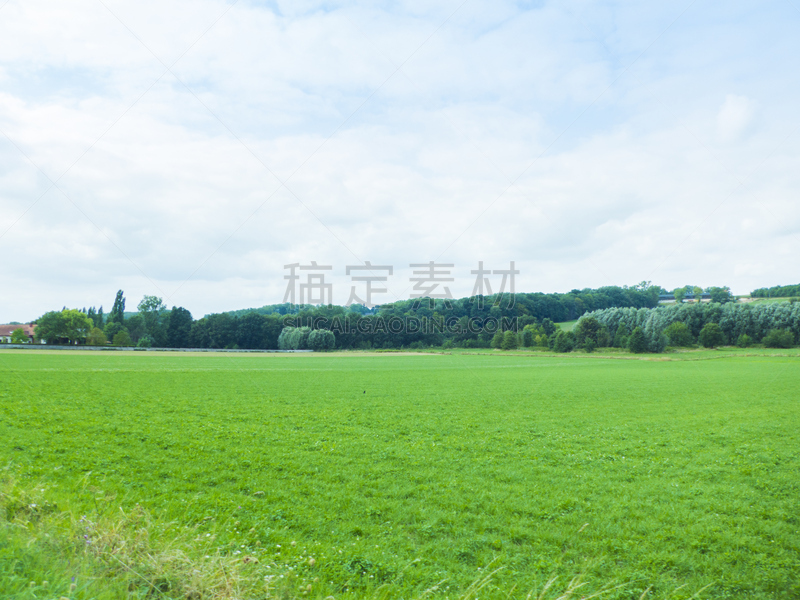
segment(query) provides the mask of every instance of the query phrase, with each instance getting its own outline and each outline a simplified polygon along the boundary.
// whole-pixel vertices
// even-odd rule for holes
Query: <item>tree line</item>
[[[333,333],[336,348],[391,348],[436,346],[447,342],[468,347],[489,347],[496,331],[530,324],[574,319],[587,311],[616,306],[644,307],[656,305],[662,288],[644,282],[634,286],[576,290],[563,294],[524,293],[474,297],[450,300],[405,300],[370,309],[359,305],[343,306],[273,305],[242,311],[211,314],[195,320],[187,309],[180,307],[167,308],[160,297],[144,296],[134,315],[125,317],[126,299],[122,290],[117,292],[111,311],[105,315],[103,308],[65,309],[48,312],[37,320],[36,337],[49,343],[154,347],[174,347],[265,349],[280,349],[279,339],[284,327],[327,329]],[[405,323],[401,329],[394,326],[399,322]]]
[[[576,290],[566,294],[527,293],[469,297],[455,300],[429,299],[405,300],[370,309],[360,306],[321,306],[273,305],[243,312],[210,314],[195,320],[187,309],[174,306],[169,310],[158,296],[143,296],[134,315],[125,312],[126,300],[122,290],[117,292],[111,311],[105,315],[102,307],[48,312],[37,321],[36,338],[51,343],[150,347],[244,349],[325,349],[420,348],[434,346],[476,348],[548,347],[558,351],[609,346],[630,347],[645,351],[661,351],[666,347],[701,342],[701,332],[708,323],[719,324],[724,342],[733,344],[744,334],[753,343],[762,343],[772,329],[791,331],[793,344],[799,333],[797,317],[786,318],[784,313],[798,310],[790,303],[743,305],[722,302],[658,305],[658,297],[666,291],[645,281],[637,286]],[[573,332],[563,331],[554,323],[580,317]]]
[[[684,347],[699,344],[708,348],[734,344],[744,347],[759,343],[768,347],[787,348],[793,346],[800,338],[800,303],[793,301],[767,304],[703,303],[664,305],[651,309],[611,308],[592,312],[581,317],[570,334],[562,333],[563,347],[592,349],[596,347],[611,346],[627,348],[634,352],[663,352],[667,346]]]
[[[773,298],[800,297],[800,284],[795,285],[777,286],[766,288],[761,288],[751,291],[751,297],[766,298],[771,297]]]

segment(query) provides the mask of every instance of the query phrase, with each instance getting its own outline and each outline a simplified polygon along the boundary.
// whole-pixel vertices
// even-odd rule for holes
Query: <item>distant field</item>
[[[755,298],[751,299],[748,297],[742,297],[737,300],[739,303],[756,304],[771,303],[788,302],[791,300],[789,297],[769,298]]]
[[[571,331],[575,326],[577,322],[577,320],[573,320],[573,321],[562,322],[557,324],[562,330],[567,331]]]
[[[199,598],[410,598],[428,595],[437,598],[523,598],[558,577],[544,598],[555,598],[580,574],[583,596],[606,588],[602,598],[798,598],[800,592],[800,359],[797,349],[745,357],[734,351],[699,351],[649,357],[483,353],[399,356],[390,354],[224,355],[0,352],[0,597],[16,599]]]

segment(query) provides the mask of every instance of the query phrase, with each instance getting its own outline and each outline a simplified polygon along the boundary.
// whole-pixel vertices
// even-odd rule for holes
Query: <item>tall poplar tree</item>
[[[118,290],[108,321],[118,323],[122,325],[124,322],[125,300],[123,290]]]

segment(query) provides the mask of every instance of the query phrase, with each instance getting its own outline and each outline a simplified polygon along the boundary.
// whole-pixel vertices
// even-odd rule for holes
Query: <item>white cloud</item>
[[[721,139],[726,142],[735,141],[746,129],[753,119],[754,109],[753,102],[746,97],[728,94],[724,102],[717,115],[717,122],[718,132]]]
[[[284,290],[282,264],[313,261],[335,265],[335,301],[345,302],[349,288],[344,266],[363,260],[396,266],[391,292],[408,296],[409,263],[435,259],[456,263],[454,294],[468,295],[478,259],[497,269],[514,259],[521,271],[519,290],[549,291],[651,280],[670,288],[689,282],[730,285],[739,293],[765,284],[795,282],[800,211],[797,204],[800,141],[786,135],[800,123],[795,110],[800,84],[775,57],[775,12],[751,14],[738,4],[723,21],[713,11],[689,13],[664,32],[680,11],[611,3],[586,7],[551,3],[523,10],[517,4],[468,3],[437,29],[457,6],[288,3],[277,8],[241,1],[228,11],[224,2],[107,3],[147,48],[99,3],[88,2],[65,9],[46,0],[6,5],[0,20],[0,127],[14,143],[0,136],[0,234],[0,277],[17,285],[0,289],[0,321],[30,319],[53,307],[110,304],[117,289],[125,289],[132,307],[145,292],[190,309],[194,314],[281,302]],[[800,43],[786,36],[782,56],[790,56]],[[706,43],[692,32],[704,25],[714,40]],[[174,67],[175,79],[147,49]],[[626,69],[654,39],[655,43],[630,69]]]

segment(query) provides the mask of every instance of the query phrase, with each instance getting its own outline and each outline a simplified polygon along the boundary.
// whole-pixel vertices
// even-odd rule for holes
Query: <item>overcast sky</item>
[[[800,0],[641,2],[455,0],[391,2],[231,1],[0,0],[0,322],[32,320],[49,310],[103,305],[107,312],[118,289],[124,289],[130,310],[147,293],[188,309],[195,315],[282,302],[286,286],[284,264],[330,264],[334,303],[346,303],[352,286],[345,267],[365,263],[394,266],[387,293],[373,298],[377,303],[410,297],[411,263],[453,263],[451,293],[458,298],[472,293],[478,260],[491,269],[518,268],[516,291],[561,291],[650,280],[669,289],[682,285],[729,285],[736,294],[766,285],[800,283],[800,68]]]

